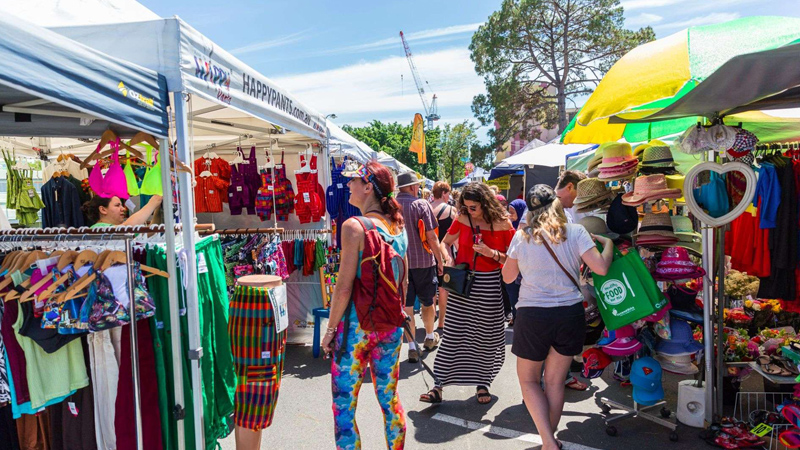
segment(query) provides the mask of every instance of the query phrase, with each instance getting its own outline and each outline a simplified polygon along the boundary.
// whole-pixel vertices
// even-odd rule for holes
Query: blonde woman
[[[502,274],[505,282],[513,282],[521,272],[522,278],[513,336],[512,353],[517,356],[517,373],[524,400],[543,442],[542,450],[556,450],[562,448],[554,434],[562,415],[564,399],[564,381],[574,356],[581,353],[585,335],[585,315],[582,303],[583,297],[577,284],[581,262],[586,263],[595,274],[606,275],[613,258],[613,244],[609,238],[590,235],[582,225],[568,223],[563,207],[552,188],[542,184],[532,187],[527,196],[527,226],[516,233],[510,245]],[[601,254],[595,246],[597,240],[604,247]],[[544,390],[541,383],[544,365]]]

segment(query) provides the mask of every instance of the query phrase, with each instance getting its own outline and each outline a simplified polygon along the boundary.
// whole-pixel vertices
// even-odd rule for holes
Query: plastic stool
[[[326,308],[316,308],[311,311],[314,317],[314,323],[313,346],[312,352],[314,358],[318,358],[320,354],[320,349],[321,337],[320,333],[321,325],[321,318],[329,318],[330,310]]]

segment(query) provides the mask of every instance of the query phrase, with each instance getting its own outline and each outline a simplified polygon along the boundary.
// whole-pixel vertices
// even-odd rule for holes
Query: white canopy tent
[[[522,152],[505,159],[503,163],[508,166],[520,165],[556,167],[564,166],[568,155],[579,153],[597,146],[593,144],[564,144],[552,143],[536,147],[528,151]]]

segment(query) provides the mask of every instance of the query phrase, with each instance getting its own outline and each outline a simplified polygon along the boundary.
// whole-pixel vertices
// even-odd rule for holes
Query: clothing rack
[[[331,233],[331,229],[290,229],[269,227],[271,228],[230,228],[217,230],[213,229],[208,231],[202,231],[201,235],[219,234],[220,235],[238,235],[261,234],[267,234],[272,233],[283,234],[289,232],[305,232],[322,234]]]
[[[96,241],[120,240],[125,242],[125,248],[126,260],[130,261],[133,255],[132,242],[136,236],[135,229],[151,229],[143,226],[129,227],[121,227],[126,230],[134,230],[109,233],[95,229],[86,229],[82,232],[75,232],[75,229],[49,229],[53,230],[63,230],[63,232],[54,232],[41,229],[3,230],[0,236],[0,242],[9,242],[13,243],[31,241],[39,242],[44,241],[60,242],[74,240],[83,241],[87,240]],[[137,329],[135,307],[130,325],[131,349],[131,363],[134,395],[135,441],[137,450],[143,449],[139,366]],[[135,280],[133,269],[133,264],[127,264],[128,295],[131,300],[135,298],[134,289]],[[163,229],[163,225],[157,226]]]
[[[166,225],[145,225],[127,226],[123,225],[117,226],[92,228],[88,227],[71,228],[30,228],[6,230],[0,230],[0,236],[13,236],[17,237],[30,236],[40,236],[56,238],[52,240],[63,240],[58,238],[67,235],[73,236],[78,235],[91,236],[96,235],[109,236],[109,234],[121,235],[145,233],[162,233],[167,230]],[[215,225],[211,224],[195,224],[195,231],[203,233],[215,230]],[[175,231],[178,232],[182,230],[183,226],[179,224],[175,226]]]

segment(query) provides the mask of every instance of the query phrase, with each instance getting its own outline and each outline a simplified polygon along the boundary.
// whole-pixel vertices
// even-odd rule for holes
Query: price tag
[[[237,192],[241,192],[243,191],[243,187],[241,186],[237,186],[236,189]]]
[[[343,184],[341,183],[337,183],[337,187],[338,189],[342,189],[343,188]]]
[[[761,423],[751,430],[751,434],[752,433],[760,437],[764,437],[766,434],[770,433],[773,429],[774,428],[764,423]]]
[[[272,185],[268,185],[267,188],[269,191],[273,191],[274,190],[274,186]]]
[[[35,190],[33,189],[29,189],[27,192],[29,196],[29,197],[33,198],[35,195]]]
[[[209,194],[213,194],[216,192],[213,190],[209,190]]]
[[[303,199],[305,203],[309,203],[310,202],[310,198],[309,193],[305,192],[303,194]]]
[[[68,402],[68,406],[69,410],[72,415],[77,417],[78,415],[78,410],[74,402]]]
[[[266,359],[270,358],[271,353],[268,351],[262,351],[261,356],[262,359]]]
[[[232,193],[227,194],[230,196],[228,197],[233,197],[234,194]]]
[[[198,274],[207,273],[208,273],[208,269],[205,257],[203,253],[198,253]]]

